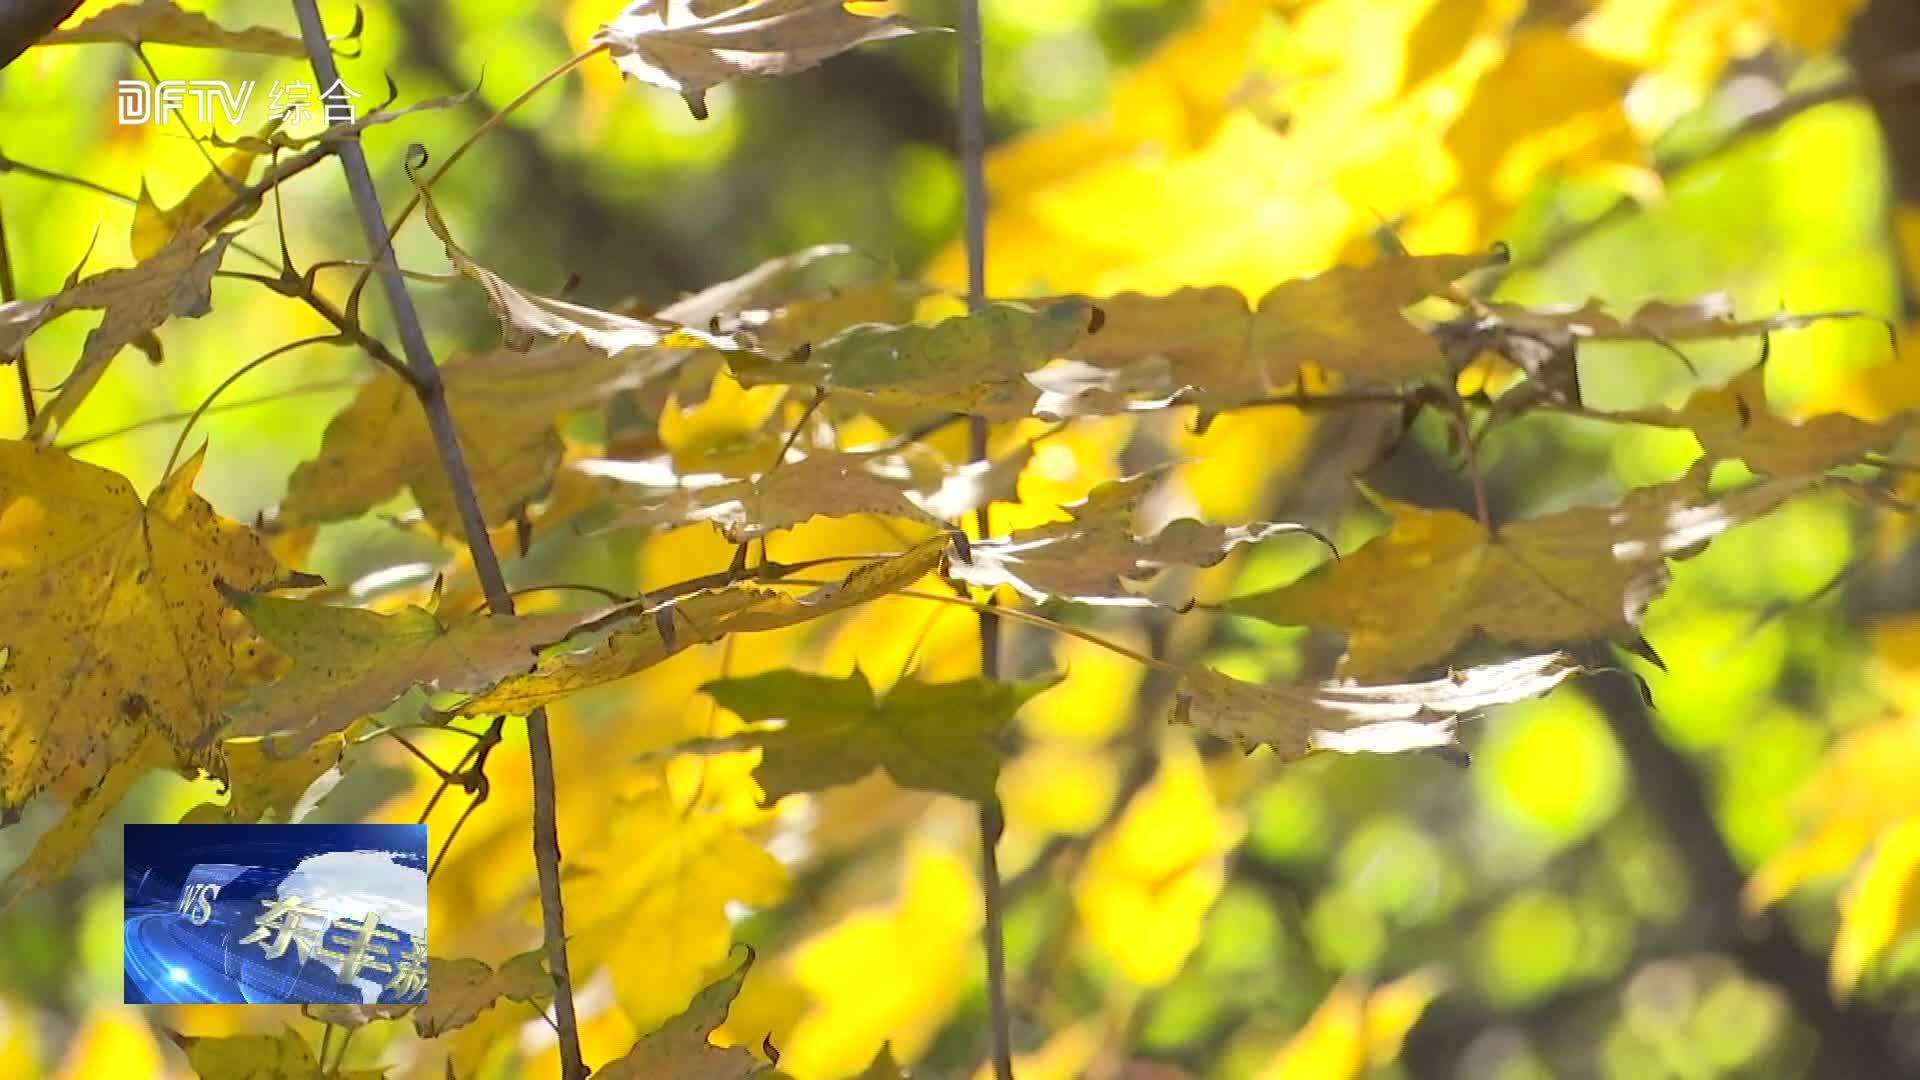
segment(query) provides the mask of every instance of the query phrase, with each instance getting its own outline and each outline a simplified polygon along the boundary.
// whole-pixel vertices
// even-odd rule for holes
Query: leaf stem
[[[607,48],[604,44],[593,44],[570,57],[538,78],[518,95],[490,116],[450,153],[424,182],[424,187],[431,188],[479,139],[492,130],[545,87]],[[386,230],[388,247],[375,250],[375,264],[384,263],[390,254],[391,240],[421,202],[417,187]],[[370,266],[361,272],[350,291],[357,298],[375,267]]]
[[[334,341],[337,336],[330,334],[308,337],[283,344],[248,362],[230,374],[217,385],[188,416],[177,436],[161,475],[170,477],[188,436],[197,420],[211,407],[218,397],[243,377],[272,359],[306,346]]]
[[[91,445],[122,437],[149,428],[187,419],[194,416],[233,411],[254,407],[298,396],[336,391],[355,387],[365,380],[357,377],[345,377],[304,384],[246,399],[207,406],[194,410],[173,412],[154,416],[103,432],[60,444],[60,448],[69,452]]]
[[[510,615],[515,608],[491,544],[446,398],[444,387],[417,314],[391,253],[391,239],[359,138],[351,133],[335,144],[368,245],[376,262],[420,401],[456,502],[474,565],[492,612]],[[541,902],[546,959],[555,984],[555,1008],[563,1080],[583,1080],[588,1075],[582,1057],[566,943],[552,748],[545,709],[537,707],[526,716],[533,791],[533,843]],[[339,79],[316,0],[292,0],[310,62],[319,85],[332,88]]]

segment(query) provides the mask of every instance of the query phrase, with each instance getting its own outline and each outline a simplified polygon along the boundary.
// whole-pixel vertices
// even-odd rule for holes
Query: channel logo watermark
[[[127,825],[125,831],[124,1001],[149,1004],[418,1004],[428,993],[426,827],[418,825]]]
[[[234,126],[244,124],[258,88],[252,79],[235,82],[207,79],[165,80],[153,83],[136,80],[119,80],[116,84],[116,114],[119,125],[166,124],[179,114],[205,125],[221,119]],[[340,80],[317,94],[313,86],[297,80],[272,82],[262,103],[266,120],[279,120],[288,125],[306,123],[319,114],[328,126],[356,121],[358,117],[353,101],[363,96]]]

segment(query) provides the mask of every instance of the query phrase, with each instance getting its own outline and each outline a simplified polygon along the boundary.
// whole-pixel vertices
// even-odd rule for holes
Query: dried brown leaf
[[[849,12],[839,0],[637,0],[598,30],[592,43],[605,45],[622,74],[647,84],[681,93],[695,118],[706,119],[705,90],[734,78],[779,76],[803,70],[861,44],[930,31],[899,16],[867,17]]]
[[[1349,682],[1293,686],[1263,686],[1231,678],[1206,667],[1185,671],[1175,692],[1174,721],[1191,724],[1249,749],[1258,745],[1271,745],[1282,760],[1294,760],[1314,751],[1349,753],[1394,753],[1426,749],[1447,752],[1457,749],[1456,726],[1462,718],[1485,709],[1544,695],[1580,669],[1561,654],[1546,654],[1461,670],[1428,682],[1366,686]]]
[[[1056,598],[1109,606],[1147,606],[1153,602],[1135,588],[1171,566],[1209,567],[1217,564],[1235,548],[1285,534],[1315,535],[1308,528],[1296,524],[1259,522],[1236,526],[1209,525],[1190,519],[1174,520],[1150,538],[1135,534],[1136,513],[1159,474],[1145,473],[1099,485],[1082,502],[1063,508],[1073,515],[1071,520],[1020,530],[1004,538],[973,542],[969,558],[950,561],[949,576],[984,589],[1007,585],[1037,603]]]

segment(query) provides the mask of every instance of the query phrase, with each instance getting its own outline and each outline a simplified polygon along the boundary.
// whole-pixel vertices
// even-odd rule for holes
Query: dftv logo
[[[212,903],[218,896],[223,886],[219,884],[202,882],[187,885],[182,891],[176,912],[183,916],[193,925],[204,926],[210,921],[212,913]]]

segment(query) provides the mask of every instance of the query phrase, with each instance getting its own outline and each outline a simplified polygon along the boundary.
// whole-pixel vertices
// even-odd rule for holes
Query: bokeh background
[[[1068,675],[1021,714],[1019,747],[1003,774],[1012,984],[1022,1077],[1893,1077],[1920,1065],[1920,551],[1911,519],[1815,497],[1732,532],[1676,571],[1644,630],[1668,670],[1613,657],[1647,683],[1655,709],[1624,676],[1594,677],[1471,725],[1467,771],[1427,756],[1276,763],[1164,725],[1166,685],[1078,641],[1010,628],[1010,668]],[[1530,302],[1677,300],[1724,290],[1742,312],[1865,308],[1905,332],[1920,266],[1920,186],[1920,16],[1902,0],[985,0],[990,292],[1000,296],[1230,284],[1248,293],[1398,244],[1420,254],[1511,246],[1496,296]],[[972,810],[881,779],[759,810],[743,756],[663,761],[647,752],[731,722],[695,690],[705,680],[787,664],[952,678],[978,670],[970,617],[890,598],[831,625],[704,648],[556,710],[561,822],[589,1061],[612,1058],[725,969],[731,938],[761,951],[723,1037],[776,1044],[801,1080],[855,1073],[885,1039],[921,1077],[972,1077],[986,1050]],[[933,34],[860,49],[801,76],[716,89],[707,122],[596,62],[535,98],[448,175],[435,194],[466,249],[528,288],[652,308],[810,243],[849,242],[880,265],[948,290],[963,287],[953,40]],[[998,521],[1027,525],[1141,461],[1176,456],[1173,503],[1212,520],[1293,519],[1328,528],[1346,551],[1383,527],[1348,480],[1429,505],[1464,505],[1466,485],[1434,424],[1376,463],[1392,415],[1260,409],[1191,434],[1191,414],[1092,421],[1045,443]],[[0,1076],[179,1075],[185,1061],[160,1031],[320,1030],[293,1013],[120,1007],[119,821],[172,821],[223,795],[214,783],[156,774],[134,788],[75,873],[0,910]],[[368,131],[365,145],[390,208],[405,197],[408,143],[445,154],[493,110],[576,50],[618,5],[608,0],[370,0],[347,82],[377,103],[389,75],[406,103],[479,85],[470,102]],[[205,175],[205,160],[178,129],[117,125],[112,84],[144,72],[124,47],[36,48],[0,74],[0,153],[168,204]],[[157,481],[184,412],[244,360],[325,326],[299,305],[240,281],[217,282],[213,316],[167,324],[163,365],[124,355],[60,441],[147,488]],[[370,364],[357,353],[305,350],[249,376],[197,430],[211,445],[198,490],[237,520],[270,510]],[[537,944],[523,739],[510,731],[491,789],[433,884],[434,953],[498,961]],[[1500,514],[1535,514],[1678,476],[1701,450],[1688,433],[1541,417],[1490,438],[1481,461]],[[1877,418],[1920,405],[1920,378],[1871,319],[1775,335],[1767,381],[1776,408]],[[0,210],[22,296],[50,294],[88,250],[89,268],[128,263],[128,203],[0,171]],[[407,1075],[554,1076],[553,1039],[530,1009],[504,1004],[432,1047],[391,1023],[358,1033],[349,1064]],[[1199,615],[1086,620],[1113,639],[1253,678],[1322,676],[1339,650],[1318,636]],[[702,525],[643,542],[545,545],[508,568],[514,582],[662,583],[724,566],[731,551]],[[1672,402],[1752,361],[1753,341],[1688,348],[1698,378],[1657,346],[1591,348],[1581,361],[1590,403]],[[400,566],[403,585],[463,569],[443,545],[390,521],[404,503],[320,533],[304,565],[339,584]],[[310,820],[414,820],[436,780],[397,745],[355,746]],[[675,452],[712,453],[776,436],[791,408],[719,377],[703,404],[672,408],[657,433]],[[364,256],[338,170],[322,166],[286,185],[281,211],[298,262]],[[498,333],[472,289],[414,284],[438,352],[490,347]],[[1318,556],[1275,544],[1169,587],[1215,598],[1291,580]],[[155,46],[150,59],[166,78],[311,79],[299,62]],[[777,545],[783,558],[892,547],[899,531],[857,520],[806,525]],[[89,322],[64,319],[31,341],[36,384],[53,385]],[[0,834],[0,869],[17,864],[61,810],[49,804]],[[229,25],[294,26],[283,4],[191,3]],[[403,264],[440,273],[439,245],[416,224],[398,244]],[[562,428],[584,447],[621,423],[620,403]],[[276,248],[270,207],[243,238],[263,254]],[[954,4],[905,2],[900,10],[951,26]],[[18,401],[0,393],[0,433],[21,430]],[[437,844],[464,802],[450,797],[432,819]],[[352,23],[352,5],[328,3],[330,27]],[[352,271],[321,276],[338,298]]]

